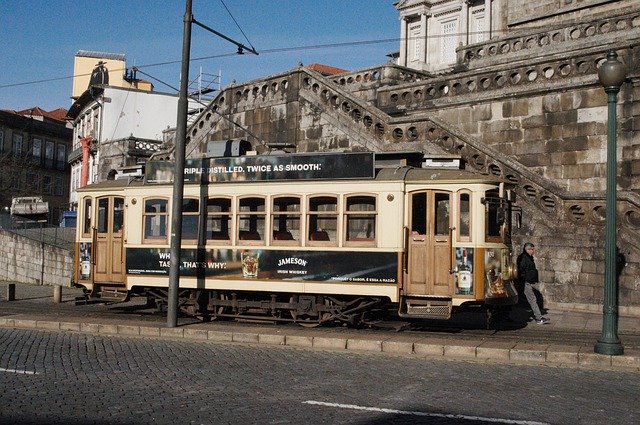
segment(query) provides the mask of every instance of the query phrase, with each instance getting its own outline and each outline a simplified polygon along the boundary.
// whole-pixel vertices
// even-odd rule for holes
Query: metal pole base
[[[15,301],[16,297],[16,285],[12,283],[9,283],[7,287],[7,301]]]
[[[53,302],[56,303],[61,303],[62,297],[62,287],[59,285],[55,285],[53,289]]]
[[[607,355],[622,355],[624,352],[624,348],[620,342],[608,342],[598,341],[594,347],[594,352],[597,353]]]

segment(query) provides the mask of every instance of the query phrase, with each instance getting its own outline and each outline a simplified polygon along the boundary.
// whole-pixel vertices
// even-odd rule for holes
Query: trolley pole
[[[167,327],[177,327],[178,299],[181,256],[182,216],[182,206],[184,179],[184,171],[188,105],[188,86],[191,38],[191,29],[193,20],[192,9],[192,0],[186,0],[184,23],[180,89],[177,112],[177,117],[175,149],[175,163],[172,202],[171,223],[170,258],[170,268],[168,294]]]
[[[191,36],[192,23],[236,45],[238,49],[236,54],[242,54],[246,50],[258,56],[258,52],[252,47],[248,47],[232,39],[197,21],[192,15],[192,0],[186,0],[184,22],[181,77],[176,126],[175,161],[171,218],[170,267],[168,295],[167,327],[177,327],[178,301],[181,255],[182,217],[182,204],[184,184],[184,172],[187,126],[189,71]]]

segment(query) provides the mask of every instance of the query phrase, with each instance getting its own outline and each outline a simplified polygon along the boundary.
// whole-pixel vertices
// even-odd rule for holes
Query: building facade
[[[615,13],[638,6],[636,0],[543,0],[532,2],[521,0],[400,0],[395,5],[400,14],[400,48],[397,61],[399,65],[422,71],[435,72],[447,71],[462,65],[457,55],[457,50],[462,47],[482,44],[492,39],[504,39],[523,31],[527,32],[537,29],[562,28],[577,22],[586,22],[604,13]]]
[[[49,214],[48,219],[51,224],[58,224],[62,216],[62,212],[68,208],[69,169],[67,157],[71,147],[72,128],[65,120],[66,110],[60,109],[48,112],[36,107],[21,111],[0,111],[0,206],[4,212],[8,211],[13,197],[40,196],[49,204]]]
[[[596,73],[610,48],[615,50],[629,71],[618,100],[618,244],[627,261],[619,280],[620,312],[640,314],[640,176],[640,6],[636,0],[558,0],[428,1],[398,1],[397,5],[401,17],[399,65],[386,65],[334,75],[322,74],[304,66],[262,79],[224,88],[190,126],[187,132],[187,156],[205,155],[207,141],[246,138],[258,152],[268,150],[270,144],[293,146],[297,152],[334,151],[418,151],[432,155],[457,155],[469,170],[499,176],[513,184],[515,197],[513,240],[516,255],[526,240],[539,246],[537,258],[543,295],[548,302],[601,311],[604,281],[604,220],[607,137],[607,98]],[[454,42],[443,42],[440,34],[458,37]],[[172,150],[156,153],[157,158],[172,156]],[[427,37],[404,36],[413,32]],[[409,40],[427,42],[412,45]]]
[[[77,198],[76,189],[84,185],[114,177],[143,162],[158,149],[164,138],[163,132],[170,127],[175,127],[178,96],[154,91],[150,83],[137,79],[132,71],[127,71],[123,55],[82,51],[76,55],[74,68],[79,80],[74,80],[73,96],[75,100],[68,113],[67,118],[73,126],[73,141],[68,159],[70,167],[69,202],[71,210],[77,208]]]

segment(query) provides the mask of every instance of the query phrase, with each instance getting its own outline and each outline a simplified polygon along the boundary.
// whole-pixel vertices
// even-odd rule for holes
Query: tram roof
[[[407,166],[377,169],[375,177],[369,181],[403,181],[407,183],[432,182],[451,183],[456,182],[480,183],[497,184],[507,182],[498,176],[476,173],[466,170],[461,169],[439,168],[418,168]],[[113,180],[107,180],[89,185],[83,188],[79,188],[78,191],[92,191],[115,190],[130,187],[155,186],[165,186],[172,185],[172,183],[145,183],[139,178],[121,178]],[[236,182],[242,184],[252,183],[257,184],[267,184],[286,183],[285,179],[276,181],[242,181]],[[353,179],[343,180],[336,177],[335,181],[341,181],[350,182],[362,180],[367,181],[367,179]],[[212,184],[232,184],[235,182],[223,182],[221,183],[209,183]],[[190,185],[194,183],[186,183]]]
[[[447,182],[458,182],[463,181],[473,183],[489,183],[494,184],[505,183],[505,180],[497,176],[477,173],[462,169],[442,168],[426,168],[404,167],[396,168],[384,168],[378,171],[375,180],[380,181],[431,182],[436,181],[444,183]]]

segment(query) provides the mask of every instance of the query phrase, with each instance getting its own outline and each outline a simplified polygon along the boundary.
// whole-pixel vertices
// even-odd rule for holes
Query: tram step
[[[128,291],[117,288],[102,288],[99,293],[99,298],[104,299],[116,301],[123,301],[127,300],[128,296]]]
[[[450,300],[411,299],[410,299],[405,299],[406,308],[406,312],[400,312],[400,317],[420,318],[429,319],[435,319],[446,320],[451,318],[452,304]]]

